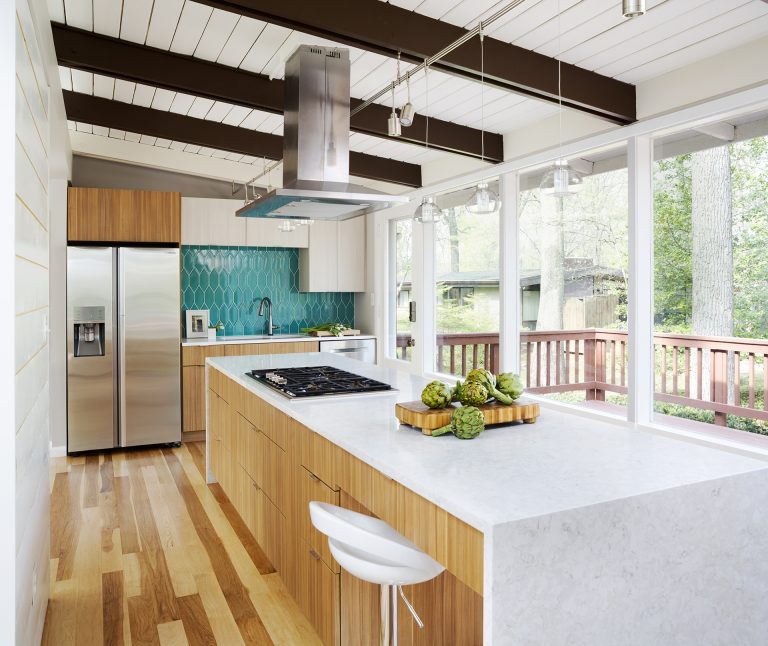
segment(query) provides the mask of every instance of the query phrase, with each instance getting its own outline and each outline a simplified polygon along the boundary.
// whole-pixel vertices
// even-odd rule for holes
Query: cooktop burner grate
[[[330,366],[252,370],[245,374],[291,398],[338,395],[384,391],[392,389],[390,385]]]

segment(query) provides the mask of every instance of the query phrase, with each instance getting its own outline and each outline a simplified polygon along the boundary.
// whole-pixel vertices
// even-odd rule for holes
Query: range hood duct
[[[286,61],[285,71],[283,185],[236,211],[236,216],[284,219],[306,219],[341,220],[408,202],[408,197],[390,195],[349,182],[350,65],[348,49],[302,45]]]

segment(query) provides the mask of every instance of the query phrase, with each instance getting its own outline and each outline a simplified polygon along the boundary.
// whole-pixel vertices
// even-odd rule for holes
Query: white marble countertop
[[[768,468],[768,462],[632,428],[629,424],[598,420],[544,406],[536,424],[520,424],[489,428],[473,441],[460,440],[450,435],[431,438],[408,426],[400,426],[394,415],[394,402],[417,400],[427,379],[355,361],[327,353],[304,353],[287,355],[216,357],[207,361],[274,406],[352,454],[485,533],[498,525],[689,485]],[[397,392],[296,401],[288,399],[244,375],[248,369],[332,365],[392,384]]]
[[[276,334],[272,336],[264,335],[242,335],[220,336],[215,339],[201,338],[183,338],[181,342],[181,346],[201,346],[235,344],[272,343],[319,340],[317,341],[338,340],[373,339],[377,338],[372,335],[354,335],[338,337],[333,336],[325,337],[317,337],[306,334]]]

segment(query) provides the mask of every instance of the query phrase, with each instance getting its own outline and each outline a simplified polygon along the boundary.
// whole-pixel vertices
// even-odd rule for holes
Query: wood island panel
[[[265,402],[212,366],[208,366],[211,468],[216,478],[296,601],[325,644],[329,646],[374,643],[379,639],[379,588],[342,572],[330,553],[326,538],[312,527],[307,508],[309,500],[321,500],[377,516],[394,527],[446,567],[446,571],[433,581],[406,588],[409,596],[428,627],[418,630],[404,605],[400,607],[399,643],[424,645],[437,643],[482,644],[483,540],[482,533],[338,447]]]

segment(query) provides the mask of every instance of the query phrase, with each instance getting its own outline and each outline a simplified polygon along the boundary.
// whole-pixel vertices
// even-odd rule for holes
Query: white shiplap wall
[[[49,583],[49,546],[50,536],[48,468],[49,428],[49,359],[48,336],[49,296],[49,213],[48,198],[49,174],[49,95],[44,64],[28,0],[16,0],[15,64],[16,74],[15,101],[15,359],[15,492],[16,496],[15,531],[16,552],[15,575],[15,644],[39,644],[45,617]]]

